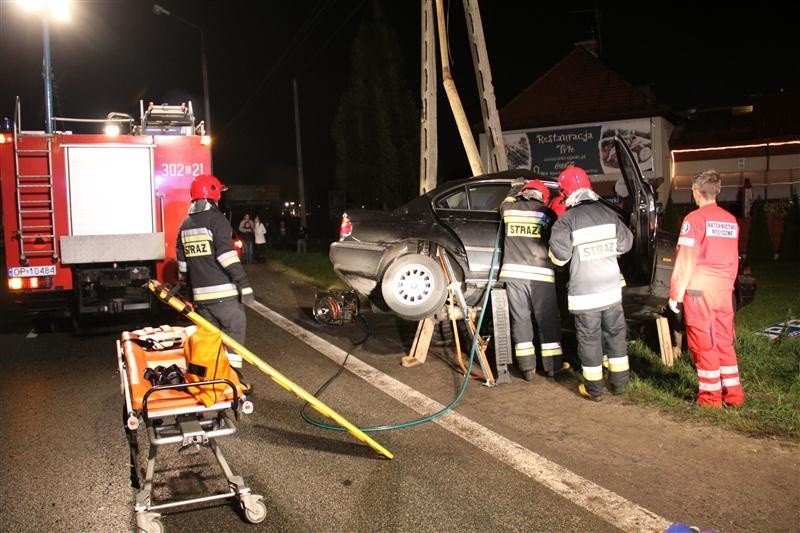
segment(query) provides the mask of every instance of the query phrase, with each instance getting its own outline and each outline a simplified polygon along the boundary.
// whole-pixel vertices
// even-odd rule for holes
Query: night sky
[[[750,94],[798,89],[800,82],[796,28],[800,6],[774,2],[738,10],[698,3],[536,2],[529,0],[485,0],[480,4],[498,106],[508,102],[571,51],[575,42],[591,37],[596,19],[586,9],[599,5],[602,59],[634,84],[651,84],[658,99],[677,110],[742,103]],[[292,78],[298,82],[306,191],[309,198],[324,197],[334,180],[335,156],[329,130],[339,99],[346,86],[351,42],[371,0],[273,1],[269,2],[160,0],[159,5],[203,28],[208,62],[215,172],[225,183],[261,183],[267,173],[291,175],[296,164]],[[139,116],[139,100],[176,104],[191,99],[196,115],[203,118],[200,32],[172,17],[153,15],[153,2],[135,0],[73,1],[72,22],[50,26],[56,116],[103,118],[112,110]],[[44,129],[41,21],[9,0],[0,0],[0,116],[13,116],[14,97],[22,97],[23,129]],[[480,121],[473,70],[464,31],[462,2],[450,2],[452,73],[471,122]],[[381,0],[382,7],[400,35],[407,59],[404,68],[413,95],[419,95],[419,2],[414,0]],[[440,180],[466,175],[469,170],[446,99],[439,103]]]

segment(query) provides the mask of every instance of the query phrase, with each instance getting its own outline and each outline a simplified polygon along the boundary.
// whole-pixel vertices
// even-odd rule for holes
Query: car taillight
[[[348,215],[344,213],[341,219],[339,235],[340,241],[351,235],[352,231],[352,223]]]
[[[234,247],[237,249],[237,252],[241,252],[243,248],[243,241],[239,239],[235,239],[233,242]]]

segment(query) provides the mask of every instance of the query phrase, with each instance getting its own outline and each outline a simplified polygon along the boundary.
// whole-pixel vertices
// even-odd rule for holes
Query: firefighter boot
[[[588,390],[586,389],[585,384],[582,383],[578,385],[578,391],[581,396],[587,399],[595,402],[599,402],[603,399],[602,395],[594,395],[590,394]]]

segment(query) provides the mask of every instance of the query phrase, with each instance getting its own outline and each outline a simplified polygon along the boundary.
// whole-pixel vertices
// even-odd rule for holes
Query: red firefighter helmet
[[[221,194],[226,188],[217,177],[207,174],[203,174],[195,177],[191,183],[190,190],[191,200],[207,199],[217,202],[221,199]]]
[[[571,165],[561,172],[558,179],[559,186],[562,188],[563,194],[567,197],[577,190],[585,188],[592,189],[591,181],[585,171],[581,168],[577,166]]]
[[[537,179],[533,179],[525,183],[525,184],[520,190],[520,194],[524,191],[533,189],[539,191],[542,195],[542,199],[543,203],[548,204],[550,197],[550,193],[549,189],[542,181]]]

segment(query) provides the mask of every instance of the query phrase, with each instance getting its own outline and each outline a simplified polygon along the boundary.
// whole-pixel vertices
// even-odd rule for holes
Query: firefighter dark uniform
[[[514,351],[518,366],[527,380],[531,380],[536,369],[536,348],[534,344],[534,318],[539,332],[539,351],[543,370],[549,377],[562,368],[561,323],[556,293],[554,267],[548,256],[548,241],[551,227],[556,217],[554,212],[546,205],[549,198],[548,187],[538,180],[531,180],[521,188],[513,188],[501,206],[501,211],[505,229],[503,261],[498,280],[505,283],[511,319],[511,329]]]
[[[715,199],[690,213],[683,220],[678,242],[677,256],[671,279],[670,290],[671,303],[682,302],[687,336],[687,343],[694,360],[698,377],[698,404],[721,408],[723,402],[728,405],[739,406],[744,402],[744,396],[739,376],[737,357],[734,347],[734,314],[732,293],[738,269],[738,246],[739,228],[734,216],[716,204]]]
[[[567,210],[554,224],[551,233],[549,254],[555,265],[560,266],[570,262],[570,278],[568,292],[568,307],[575,320],[578,356],[581,363],[584,382],[578,390],[586,398],[599,401],[603,393],[603,365],[604,353],[608,356],[609,380],[613,392],[620,392],[628,385],[629,373],[626,339],[626,326],[622,303],[621,274],[616,257],[632,249],[633,235],[616,213],[599,201],[599,196],[593,192],[588,175],[580,167],[570,166],[559,175],[559,184],[566,197]]]
[[[183,276],[188,276],[192,289],[193,299],[197,312],[239,343],[245,345],[246,317],[243,304],[254,300],[253,292],[232,240],[232,227],[227,219],[214,203],[219,200],[223,186],[214,176],[200,175],[193,181],[191,189],[192,203],[187,217],[180,227],[177,243],[177,256],[179,273]]]

